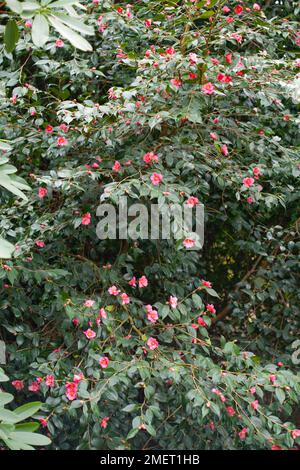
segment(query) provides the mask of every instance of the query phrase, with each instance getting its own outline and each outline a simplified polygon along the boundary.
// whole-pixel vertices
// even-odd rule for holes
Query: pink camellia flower
[[[69,128],[66,124],[62,123],[63,124],[59,124],[61,125],[59,126],[62,131],[66,133],[68,132]]]
[[[34,392],[38,392],[40,390],[40,386],[38,382],[36,381],[33,382],[29,385],[28,390]]]
[[[111,286],[108,290],[109,294],[115,296],[119,295],[120,291],[121,290],[117,289],[117,287],[113,285],[114,286]]]
[[[204,287],[211,288],[212,286],[211,282],[204,280],[202,280],[202,284]]]
[[[151,181],[154,186],[157,186],[162,182],[163,178],[162,174],[157,173],[153,173],[150,178]]]
[[[62,48],[64,45],[64,44],[63,40],[59,39],[58,38],[55,42],[55,46],[58,48]]]
[[[53,131],[53,126],[51,125],[47,125],[45,129],[45,132],[48,133],[52,133]]]
[[[68,399],[69,400],[71,401],[76,399],[77,395],[77,383],[73,382],[67,382],[65,386],[66,390],[65,394]]]
[[[187,239],[184,239],[182,243],[186,249],[187,249],[191,248],[195,246],[195,240],[189,237],[185,238]]]
[[[180,88],[182,85],[182,80],[181,80],[178,78],[174,78],[170,80],[171,85],[172,85],[176,88]]]
[[[294,440],[298,438],[299,436],[300,438],[300,429],[294,429],[291,433],[292,437]]]
[[[253,170],[253,174],[256,180],[257,178],[258,180],[259,176],[261,176],[261,171],[259,167],[254,167]]]
[[[271,448],[271,450],[282,450],[282,447],[279,445],[272,445]]]
[[[32,22],[30,20],[26,20],[25,25],[25,27],[29,29],[32,28]]]
[[[296,59],[295,64],[296,67],[299,68],[300,68],[300,59]]]
[[[90,213],[86,213],[82,216],[81,220],[81,224],[84,225],[89,225],[91,221],[91,215]]]
[[[101,428],[105,429],[107,426],[108,420],[109,422],[109,417],[104,417],[100,422],[100,424]]]
[[[212,140],[218,140],[218,137],[216,133],[212,132],[208,135],[210,136]]]
[[[148,278],[147,280],[146,276],[141,276],[143,277],[139,278],[138,282],[139,286],[139,288],[143,288],[148,286]]]
[[[158,319],[158,312],[155,310],[150,310],[152,311],[148,311],[147,315],[147,319],[152,323],[155,323]]]
[[[247,177],[243,179],[243,185],[247,187],[251,187],[255,182],[255,180],[251,177]]]
[[[258,400],[254,400],[251,404],[252,409],[257,410],[259,405],[259,404]]]
[[[243,8],[241,5],[237,5],[234,9],[234,12],[239,15],[243,12],[244,9]]]
[[[225,157],[228,156],[228,148],[226,144],[223,144],[221,147],[221,152]]]
[[[15,380],[11,382],[12,386],[18,391],[20,391],[24,388],[24,384],[23,380]]]
[[[84,304],[85,307],[92,307],[95,303],[95,301],[90,299],[89,299],[85,301]]]
[[[40,418],[39,421],[41,424],[41,425],[43,428],[47,428],[48,424],[48,423],[47,419],[43,418]]]
[[[45,381],[46,385],[50,388],[54,387],[55,383],[54,376],[52,375],[47,375],[45,379]]]
[[[192,72],[189,72],[189,79],[192,80],[196,79],[197,78],[197,74]]]
[[[42,199],[47,195],[48,191],[46,188],[42,187],[41,186],[38,190],[38,196],[41,200]]]
[[[277,363],[278,367],[283,367],[284,363],[283,365],[283,362],[279,362]]]
[[[185,204],[189,207],[193,207],[199,203],[199,201],[197,197],[192,196],[188,198]]]
[[[131,11],[131,5],[127,5],[126,11],[126,15],[130,20],[133,16],[133,15]]]
[[[277,377],[275,376],[277,375],[271,374],[269,377],[270,382],[273,383],[275,382]]]
[[[107,368],[109,364],[109,359],[106,357],[104,356],[100,358],[99,363],[102,368]]]
[[[170,306],[170,307],[174,309],[177,308],[178,300],[178,298],[174,296],[170,296],[168,302],[167,302]]]
[[[63,146],[67,145],[68,144],[68,140],[64,137],[60,136],[57,138],[57,142],[58,146],[62,147]]]
[[[244,428],[238,433],[240,440],[245,440],[246,436],[246,435],[248,432],[248,428]]]
[[[36,246],[40,247],[38,248],[43,248],[45,247],[45,243],[44,242],[40,240],[36,240],[35,242]]]
[[[250,392],[253,396],[256,392],[256,386],[255,388],[254,386],[250,388]]]
[[[18,103],[17,102],[17,97],[18,96],[14,95],[10,98],[10,101],[14,104]]]
[[[229,7],[225,5],[223,8],[223,12],[225,13],[229,13],[230,12],[230,8]]]
[[[130,303],[130,299],[128,295],[126,293],[122,293],[120,296],[120,297],[122,301],[122,305],[125,305]]]
[[[128,284],[133,287],[136,287],[136,277],[132,277],[129,281]]]
[[[207,304],[206,306],[206,310],[211,313],[214,314],[216,313],[216,310],[213,304]]]
[[[225,59],[228,64],[231,64],[232,63],[233,55],[231,53],[227,53],[225,56]]]
[[[83,332],[85,334],[86,338],[90,340],[91,339],[92,339],[96,337],[96,333],[91,329],[87,329],[87,330]]]
[[[197,64],[199,59],[198,60],[198,56],[194,53],[190,53],[189,56],[189,62],[191,66],[195,65]]]
[[[233,33],[232,32],[231,37],[236,40],[238,44],[241,44],[243,39],[243,37],[237,33]]]
[[[143,157],[144,162],[148,164],[152,164],[158,161],[158,156],[152,152],[147,152]]]
[[[202,86],[202,92],[208,95],[210,95],[214,93],[215,89],[214,85],[210,82],[206,83],[206,84]]]
[[[107,314],[104,308],[102,307],[99,311],[99,315],[102,319],[106,319],[107,318]]]
[[[173,47],[170,47],[166,48],[166,53],[169,55],[174,55],[176,51],[175,50]]]
[[[152,23],[152,19],[146,19],[145,18],[144,23],[147,28],[150,28]]]
[[[206,323],[202,317],[198,317],[197,321],[200,326],[205,327],[206,327]]]
[[[158,341],[155,338],[151,337],[147,340],[147,344],[150,350],[155,350],[159,345]]]
[[[79,374],[74,374],[73,378],[73,382],[76,384],[77,384],[83,380],[84,380],[84,375],[81,371]]]
[[[249,198],[248,196],[246,200],[248,204],[252,204],[253,203],[253,199],[251,196]]]
[[[235,411],[233,407],[229,406],[227,408],[226,406],[226,411],[229,416],[231,417],[235,415]]]
[[[121,169],[121,165],[119,161],[115,161],[114,165],[112,166],[112,170],[116,172],[117,172]]]
[[[79,320],[77,318],[73,318],[75,319],[72,319],[72,323],[76,328],[79,324]]]
[[[260,5],[256,3],[254,3],[253,6],[253,10],[256,11],[260,11],[261,9]]]

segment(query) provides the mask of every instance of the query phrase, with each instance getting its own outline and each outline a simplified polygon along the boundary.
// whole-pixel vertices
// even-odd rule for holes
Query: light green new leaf
[[[27,1],[23,3],[22,2],[23,11],[33,11],[39,9],[40,9],[40,5],[38,3],[29,1],[28,2]]]
[[[81,21],[75,18],[70,17],[70,16],[63,13],[57,13],[55,16],[58,18],[65,24],[71,28],[83,34],[92,35],[94,34],[94,31],[92,27],[85,24]]]
[[[39,402],[31,402],[33,403],[28,403],[19,407],[14,410],[14,412],[17,416],[17,422],[24,420],[33,415],[38,411],[39,411],[43,403]]]
[[[14,399],[13,395],[12,395],[8,393],[2,392],[0,390],[0,406],[3,406],[9,403]]]
[[[38,14],[37,14],[34,19],[32,27],[32,39],[34,44],[38,47],[43,47],[45,43],[46,43],[49,37],[49,24],[47,20],[44,15]]]
[[[51,4],[51,8],[54,7],[64,7],[68,5],[76,5],[74,4],[79,3],[75,0],[58,0],[52,3]]]
[[[6,0],[6,3],[9,8],[16,13],[20,14],[22,12],[23,8],[22,4],[17,0]]]
[[[1,238],[0,239],[0,259],[8,259],[12,257],[12,254],[15,248],[12,244]],[[2,375],[0,375],[0,382],[2,381],[1,378]]]
[[[36,434],[29,432],[19,431],[15,431],[10,434],[10,438],[16,441],[31,445],[40,446],[49,445],[51,442],[49,438],[40,434]]]
[[[77,33],[68,27],[63,24],[56,16],[52,15],[50,17],[49,15],[49,20],[52,26],[66,39],[76,48],[77,48],[83,51],[92,51],[92,47],[91,44]]]
[[[0,186],[4,187],[6,189],[17,196],[21,197],[22,199],[27,200],[27,198],[25,194],[18,188],[18,184],[14,182],[13,182],[12,178],[5,174],[1,172],[1,167],[0,169]]]

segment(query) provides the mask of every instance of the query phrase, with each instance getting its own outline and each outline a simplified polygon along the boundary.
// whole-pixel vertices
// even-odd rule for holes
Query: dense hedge
[[[44,46],[32,42],[30,21],[7,9],[2,21],[15,18],[21,35],[14,50],[9,53],[3,48],[0,54],[0,138],[12,147],[2,155],[11,162],[31,188],[27,201],[3,189],[0,194],[1,206],[0,235],[15,246],[13,258],[0,263],[0,336],[7,348],[7,364],[4,368],[11,379],[18,405],[34,399],[45,402],[39,418],[56,449],[271,449],[300,447],[299,405],[300,380],[297,353],[299,330],[299,186],[300,164],[299,155],[300,41],[297,2],[266,2],[266,8],[250,1],[138,1],[131,4],[103,0],[82,2],[88,9],[80,15],[96,34],[87,37],[94,50],[85,52],[75,48],[52,28]],[[104,200],[118,204],[120,196],[127,196],[130,202],[176,202],[182,205],[193,196],[205,206],[205,242],[202,251],[187,251],[185,241],[99,240],[96,234],[98,204]]]

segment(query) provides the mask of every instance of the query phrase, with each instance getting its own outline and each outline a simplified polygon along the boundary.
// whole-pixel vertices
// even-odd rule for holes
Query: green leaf
[[[6,3],[9,8],[16,13],[20,14],[22,12],[23,8],[22,3],[17,0],[6,0]]]
[[[69,41],[74,47],[79,49],[83,51],[92,51],[92,47],[90,43],[85,39],[68,27],[61,22],[56,16],[52,15],[48,17],[51,24],[61,35],[63,37]]]
[[[5,47],[8,53],[10,53],[14,50],[19,38],[19,32],[18,27],[15,20],[9,20],[5,28],[4,37],[4,41]]]
[[[34,44],[38,47],[43,47],[45,43],[46,43],[49,37],[49,24],[47,20],[44,15],[38,14],[37,14],[34,19],[32,27],[32,39]]]
[[[32,11],[36,10],[40,8],[40,5],[36,2],[27,1],[23,3],[22,2],[23,11]]]
[[[74,4],[79,3],[75,0],[57,0],[51,4],[51,8],[56,7],[64,7],[70,5],[76,5]]]
[[[14,245],[13,245],[2,238],[0,236],[0,259],[8,259],[12,257],[12,254],[15,248]],[[0,382],[1,380],[1,375],[0,377]]]
[[[0,150],[6,152],[11,151],[12,149],[11,145],[8,143],[2,140],[0,140]]]
[[[276,388],[275,393],[276,396],[278,400],[281,404],[285,401],[286,395],[285,397],[285,392],[280,388]]]
[[[15,429],[18,431],[22,431],[35,432],[40,426],[41,425],[37,422],[27,422],[29,423],[24,423],[16,424]]]
[[[45,436],[40,434],[36,434],[29,432],[19,431],[15,431],[10,434],[10,438],[17,441],[21,441],[23,443],[32,445],[39,446],[49,445],[51,442],[49,438]]]
[[[10,402],[14,399],[13,395],[12,395],[8,393],[2,392],[0,390],[0,406],[3,406]]]
[[[81,21],[76,18],[73,18],[68,15],[61,13],[57,13],[55,16],[58,18],[65,24],[71,28],[83,34],[92,35],[94,35],[94,31],[92,27],[85,24]]]
[[[0,408],[0,421],[4,421],[5,423],[9,423],[13,424],[16,422],[17,416],[12,411],[4,409],[5,408]]]
[[[17,422],[24,420],[33,415],[38,411],[39,411],[43,403],[39,402],[31,402],[33,403],[28,403],[19,407],[14,410],[14,412],[17,416]]]
[[[6,382],[10,379],[9,378],[6,374],[5,375],[3,369],[0,368],[0,382]]]

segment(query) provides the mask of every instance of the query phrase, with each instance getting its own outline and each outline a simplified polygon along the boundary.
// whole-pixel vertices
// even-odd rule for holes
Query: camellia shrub
[[[299,399],[300,394],[299,289],[299,174],[300,33],[297,2],[265,2],[208,0],[114,2],[107,0],[75,2],[7,2],[1,19],[4,44],[0,54],[0,136],[4,171],[0,173],[1,208],[0,237],[15,248],[12,255],[2,248],[0,308],[0,331],[7,350],[5,370],[12,382],[4,390],[13,391],[19,405],[36,399],[44,403],[39,420],[54,449],[298,449],[300,444]],[[96,234],[98,206],[105,201],[117,206],[124,196],[128,203],[205,205],[205,238],[202,250],[189,250],[196,242],[185,233],[181,240],[99,239]],[[26,188],[26,199],[1,183],[16,170]]]

